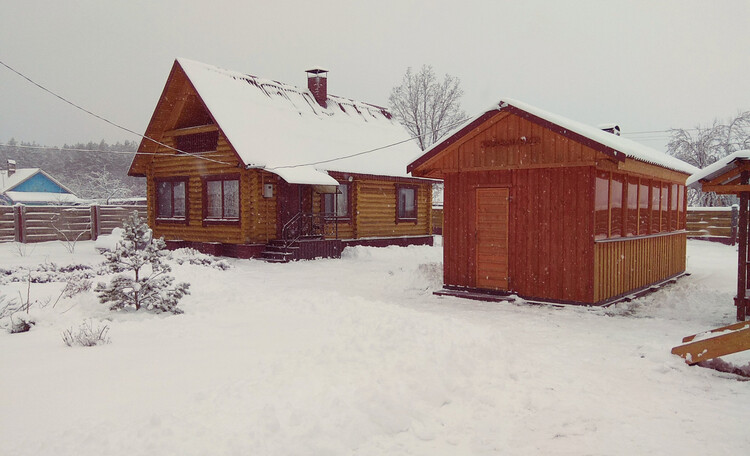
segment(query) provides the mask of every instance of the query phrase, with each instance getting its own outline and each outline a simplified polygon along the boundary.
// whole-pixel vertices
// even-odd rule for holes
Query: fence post
[[[15,242],[24,243],[25,234],[24,223],[24,218],[25,206],[21,204],[17,204],[13,206],[14,226],[14,236]]]
[[[739,213],[739,207],[737,204],[733,204],[731,211],[731,245],[733,246],[737,243],[738,235]]]
[[[91,238],[94,242],[98,239],[99,231],[99,207],[96,203],[90,206],[90,219]]]

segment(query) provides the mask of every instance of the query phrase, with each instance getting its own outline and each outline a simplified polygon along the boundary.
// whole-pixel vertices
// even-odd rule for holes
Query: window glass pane
[[[625,235],[628,236],[636,235],[638,227],[638,178],[628,178],[627,193],[627,210],[626,231]]]
[[[185,203],[186,197],[186,186],[184,181],[173,182],[173,196],[174,200],[173,217],[186,217],[186,208]]]
[[[415,195],[415,190],[412,188],[399,188],[399,203],[398,210],[400,218],[416,218]]]
[[[335,194],[327,193],[323,195],[323,212],[328,215],[333,215],[334,211]]]
[[[639,186],[639,234],[644,235],[649,233],[649,186],[647,182],[640,181],[642,182]]]
[[[239,218],[239,180],[227,180],[223,182],[224,190],[224,218]]]
[[[660,230],[660,196],[661,188],[658,182],[653,182],[651,188],[651,215],[651,233],[658,233]]]
[[[608,211],[609,203],[609,178],[608,173],[599,173],[596,178],[595,189],[595,239],[604,239],[608,237],[609,225],[609,215]]]
[[[610,202],[610,215],[611,219],[610,232],[610,237],[620,237],[622,234],[623,221],[622,217],[623,199],[623,176],[614,174],[613,173],[611,181]]]
[[[207,181],[207,190],[206,213],[208,218],[222,218],[222,181]]]
[[[349,215],[348,210],[349,205],[348,202],[348,185],[339,185],[338,188],[339,192],[336,196],[336,201],[337,205],[336,210],[336,215],[341,217],[345,217]]]
[[[172,187],[171,182],[157,182],[157,217],[172,217]]]

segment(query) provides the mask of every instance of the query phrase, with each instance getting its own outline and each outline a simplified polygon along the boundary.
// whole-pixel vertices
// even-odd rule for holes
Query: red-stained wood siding
[[[507,187],[510,193],[509,218],[509,268],[510,283],[507,290],[529,297],[565,301],[591,302],[593,298],[593,254],[591,209],[592,183],[592,169],[588,167],[570,167],[555,169],[530,169],[448,174],[445,181],[444,274],[446,285],[477,288],[482,288],[476,272],[477,258],[476,189],[498,187]]]

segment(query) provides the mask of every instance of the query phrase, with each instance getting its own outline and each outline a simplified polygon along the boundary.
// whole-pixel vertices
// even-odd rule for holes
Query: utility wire
[[[18,71],[1,60],[0,59],[0,64],[37,87],[66,103],[86,113],[111,125],[122,130],[140,137],[156,144],[186,155],[205,160],[221,164],[229,165],[233,164],[194,154],[183,151],[168,145],[142,134],[136,132],[131,129],[127,128],[105,118],[87,109],[86,109],[45,87]]]

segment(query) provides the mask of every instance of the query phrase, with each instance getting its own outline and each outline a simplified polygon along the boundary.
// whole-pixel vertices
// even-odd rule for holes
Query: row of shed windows
[[[598,172],[596,177],[595,192],[595,240],[624,237],[649,235],[685,229],[685,220],[685,187],[679,184],[607,172]]]

